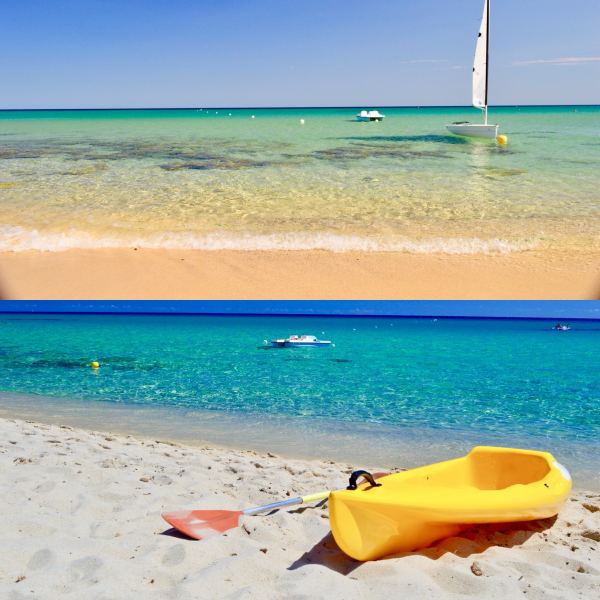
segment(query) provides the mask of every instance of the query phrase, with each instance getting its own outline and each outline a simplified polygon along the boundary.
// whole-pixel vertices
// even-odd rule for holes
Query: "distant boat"
[[[386,117],[377,110],[362,110],[356,115],[356,119],[363,122],[382,121]]]
[[[458,122],[447,125],[447,129],[454,134],[462,136],[494,139],[498,137],[499,124],[488,124],[488,86],[489,64],[489,34],[490,0],[485,0],[482,20],[476,45],[472,81],[472,102],[473,106],[482,110],[484,114],[484,123]]]
[[[564,324],[564,325],[560,323],[556,323],[553,327],[553,330],[560,331],[568,331],[572,328],[568,325]]]
[[[332,342],[328,340],[319,340],[316,336],[310,335],[290,335],[288,338],[271,340],[271,346],[283,348],[284,347],[318,347],[331,346]]]

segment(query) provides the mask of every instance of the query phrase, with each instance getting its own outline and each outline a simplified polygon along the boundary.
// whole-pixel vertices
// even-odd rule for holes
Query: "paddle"
[[[221,534],[240,525],[240,517],[248,516],[281,508],[301,504],[305,504],[322,500],[327,498],[331,492],[329,490],[292,498],[264,505],[236,511],[228,510],[186,510],[162,513],[162,518],[175,529],[196,540],[200,540],[212,535]],[[367,471],[358,471],[352,474],[350,481],[355,483],[359,476],[365,478],[371,485],[375,485],[374,480],[389,473],[376,473],[373,477]]]

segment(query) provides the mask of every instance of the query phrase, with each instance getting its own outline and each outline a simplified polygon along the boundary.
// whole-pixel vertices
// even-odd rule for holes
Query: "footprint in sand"
[[[47,548],[45,548],[34,553],[27,565],[27,569],[34,570],[40,569],[45,567],[50,564],[53,560],[54,556],[51,550]]]
[[[161,486],[166,485],[171,485],[173,481],[169,476],[165,475],[158,475],[154,477],[154,483]]]
[[[162,560],[162,564],[168,566],[174,566],[180,564],[184,561],[186,552],[184,547],[181,543],[170,548],[164,555]]]
[[[73,581],[83,581],[92,579],[95,573],[103,564],[100,558],[92,556],[81,558],[72,562],[69,568],[69,573]]]
[[[37,486],[36,485],[35,491],[38,492],[43,493],[47,493],[51,491],[56,487],[56,483],[52,481],[47,481]]]

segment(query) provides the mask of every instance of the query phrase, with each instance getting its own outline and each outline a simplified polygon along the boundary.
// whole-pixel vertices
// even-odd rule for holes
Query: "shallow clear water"
[[[6,414],[61,414],[72,410],[97,421],[91,425],[102,430],[104,420],[135,429],[170,432],[175,437],[210,439],[241,446],[249,445],[279,450],[288,447],[307,455],[307,442],[317,444],[309,454],[326,445],[335,457],[355,456],[358,445],[365,444],[361,455],[390,462],[400,449],[414,461],[445,448],[466,447],[474,443],[530,445],[570,456],[578,468],[597,466],[600,456],[600,358],[600,323],[577,322],[569,332],[551,331],[552,322],[542,321],[284,317],[80,316],[4,316],[0,318],[0,406]],[[262,339],[294,333],[312,333],[335,342],[334,348],[262,349]],[[98,359],[102,365],[96,373],[88,365]]]
[[[84,111],[0,111],[0,249],[33,249],[58,250],[73,247],[270,248],[386,249],[416,252],[508,252],[533,248],[600,249],[600,107],[519,107],[491,109],[491,117],[509,137],[508,146],[450,136],[444,125],[455,120],[478,119],[477,111],[464,108],[382,108],[387,117],[383,123],[358,123],[353,119],[357,109],[255,109]]]

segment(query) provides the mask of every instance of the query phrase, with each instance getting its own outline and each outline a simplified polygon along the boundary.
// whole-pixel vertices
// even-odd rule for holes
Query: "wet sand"
[[[57,252],[0,252],[0,295],[5,299],[535,299],[600,299],[600,255],[591,253],[554,253],[530,251],[508,254],[486,255],[415,254],[392,252],[267,251],[235,251],[116,249],[97,249]]]

